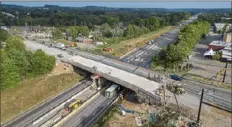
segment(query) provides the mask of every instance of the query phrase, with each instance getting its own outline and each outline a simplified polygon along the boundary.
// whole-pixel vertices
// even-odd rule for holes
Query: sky
[[[229,2],[2,2],[2,4],[10,4],[27,6],[32,7],[39,6],[43,6],[47,4],[50,5],[68,6],[73,7],[95,6],[114,7],[120,8],[118,7],[125,8],[170,8],[168,9],[175,8],[231,8],[231,2],[227,1]]]

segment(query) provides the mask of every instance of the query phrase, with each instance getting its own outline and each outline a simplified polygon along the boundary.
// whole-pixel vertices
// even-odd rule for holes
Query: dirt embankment
[[[73,72],[73,69],[71,65],[64,64],[59,62],[50,74],[40,76],[21,82],[18,87],[6,90],[1,92],[1,124],[6,122],[15,117],[21,113],[26,111],[47,100],[48,100],[57,95],[63,91],[69,88],[70,88],[83,78],[79,75]]]

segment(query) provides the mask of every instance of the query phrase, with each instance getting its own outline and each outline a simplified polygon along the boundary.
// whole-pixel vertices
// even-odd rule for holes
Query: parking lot
[[[208,79],[212,77],[216,74],[222,69],[225,67],[226,64],[227,63],[214,60],[208,59],[203,59],[203,55],[204,53],[208,48],[208,44],[213,41],[216,40],[221,40],[222,38],[222,36],[218,34],[216,34],[211,31],[209,36],[205,39],[201,40],[199,44],[197,44],[195,49],[194,50],[192,54],[192,58],[188,61],[193,64],[193,67],[191,71],[189,71],[190,74],[197,75]],[[225,81],[227,83],[231,83],[231,64],[228,64],[226,76]],[[219,81],[219,78],[215,79],[215,80]]]

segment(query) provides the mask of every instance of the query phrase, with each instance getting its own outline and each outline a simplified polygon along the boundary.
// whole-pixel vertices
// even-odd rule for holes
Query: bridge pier
[[[100,90],[107,81],[105,78],[98,76],[100,75],[94,74],[91,76],[91,78],[93,81],[93,83],[92,88]]]

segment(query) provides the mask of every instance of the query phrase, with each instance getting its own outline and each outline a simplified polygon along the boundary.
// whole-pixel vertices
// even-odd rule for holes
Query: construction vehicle
[[[69,103],[67,103],[69,104],[65,106],[65,111],[72,112],[72,111],[77,109],[82,103],[81,104],[81,100],[73,100]]]
[[[114,84],[110,86],[105,92],[105,97],[110,98],[114,97],[114,95],[116,95],[120,89],[120,86],[116,84]]]

